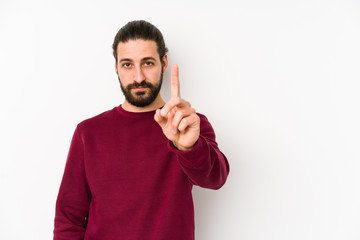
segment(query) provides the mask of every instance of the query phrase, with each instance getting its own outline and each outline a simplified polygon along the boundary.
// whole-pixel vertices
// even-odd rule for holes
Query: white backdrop
[[[359,110],[360,96],[360,1],[328,0],[286,1],[221,1],[215,4],[207,1],[182,1],[176,4],[165,1],[32,1],[0,0],[0,149],[0,239],[9,240],[22,239],[33,240],[52,239],[55,202],[71,138],[77,123],[120,104],[123,99],[115,72],[111,48],[113,38],[120,27],[130,20],[145,19],[156,25],[163,33],[168,46],[170,63],[179,63],[182,96],[200,112],[206,114],[215,129],[220,147],[229,159],[231,169],[228,181],[222,189],[215,191],[194,187],[196,214],[196,236],[198,240],[245,240],[360,239],[360,115]],[[166,80],[162,91],[165,98],[169,98],[169,84]],[[169,71],[164,78],[169,80]]]

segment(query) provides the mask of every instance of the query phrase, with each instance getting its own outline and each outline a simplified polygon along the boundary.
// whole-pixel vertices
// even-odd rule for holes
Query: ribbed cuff
[[[176,148],[170,140],[168,142],[168,148],[173,152],[177,154],[180,164],[181,164],[185,167],[194,169],[196,168],[200,168],[201,166],[204,162],[209,151],[209,149],[207,141],[201,136],[199,136],[199,138],[195,144],[193,148],[187,151],[181,151]]]

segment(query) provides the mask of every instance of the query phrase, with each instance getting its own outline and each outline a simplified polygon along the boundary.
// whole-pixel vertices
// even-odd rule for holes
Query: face
[[[158,97],[162,82],[162,76],[167,66],[167,59],[166,54],[160,62],[160,57],[157,51],[157,46],[155,41],[137,39],[139,40],[130,40],[125,43],[119,43],[117,50],[118,61],[115,65],[122,90],[125,96],[126,101],[135,106],[140,107],[144,107],[149,105]]]

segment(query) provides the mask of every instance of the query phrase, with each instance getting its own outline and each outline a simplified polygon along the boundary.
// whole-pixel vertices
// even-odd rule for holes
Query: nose
[[[145,80],[145,77],[141,68],[142,67],[137,67],[136,69],[135,78],[134,80],[139,83],[140,83]]]

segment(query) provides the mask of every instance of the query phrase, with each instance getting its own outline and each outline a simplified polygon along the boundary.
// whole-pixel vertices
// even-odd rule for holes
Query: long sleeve
[[[194,238],[194,207],[191,188],[194,184],[207,188],[218,189],[225,183],[229,170],[229,165],[226,158],[220,151],[215,140],[215,134],[206,117],[200,114],[200,136],[193,149],[185,152],[179,151],[172,146],[168,145],[169,141],[154,118],[155,111],[140,113],[127,112],[119,106],[91,118],[85,120],[78,124],[73,135],[56,204],[54,236],[54,240],[76,240],[151,239],[189,240]]]
[[[80,240],[84,239],[86,220],[88,214],[91,195],[86,178],[84,162],[84,148],[79,131],[79,125],[75,131],[72,139],[61,184],[58,195],[56,205],[54,227],[54,240]]]
[[[169,146],[170,150],[176,153],[179,164],[192,183],[201,187],[213,189],[218,189],[223,186],[229,173],[229,164],[227,159],[223,153],[219,150],[218,145],[215,139],[215,133],[210,123],[204,115],[198,114],[201,120],[200,125],[200,136],[194,147],[188,151],[179,151],[169,141]]]

